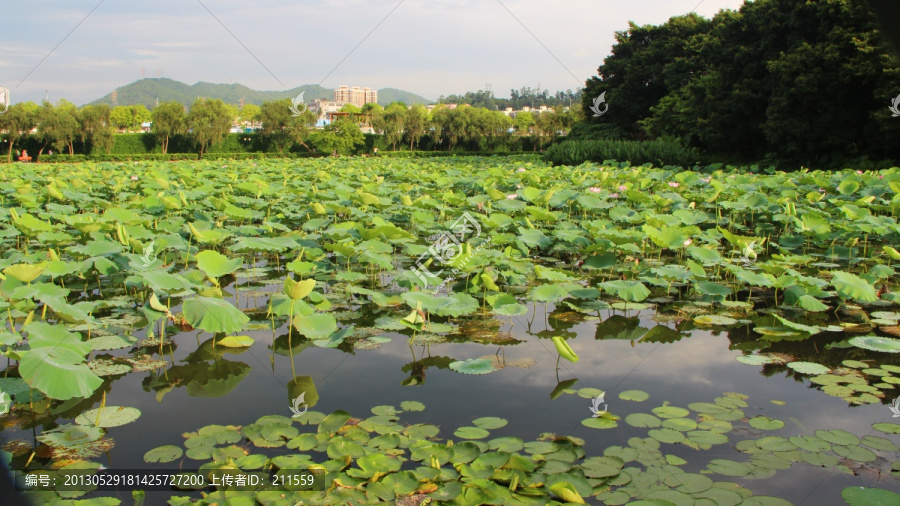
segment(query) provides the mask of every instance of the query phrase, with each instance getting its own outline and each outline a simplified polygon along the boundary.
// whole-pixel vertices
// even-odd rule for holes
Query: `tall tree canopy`
[[[174,101],[168,101],[160,104],[155,107],[152,112],[152,130],[161,146],[162,153],[167,153],[170,139],[175,135],[184,133],[186,129],[186,116],[184,107],[181,103]]]
[[[219,99],[199,99],[192,104],[187,117],[187,126],[194,144],[198,146],[200,158],[210,146],[223,140],[231,127],[233,118],[231,110]]]
[[[728,161],[775,160],[792,164],[827,165],[852,157],[897,158],[900,148],[893,141],[900,132],[900,122],[891,120],[889,108],[900,73],[900,61],[889,49],[864,4],[848,0],[799,1],[759,0],[743,4],[739,11],[722,11],[708,21],[693,14],[673,18],[659,26],[631,26],[627,32],[619,32],[611,55],[599,67],[598,76],[588,81],[582,104],[589,124],[617,126],[633,138],[675,135]],[[609,111],[597,118],[589,108],[596,96],[605,91]]]

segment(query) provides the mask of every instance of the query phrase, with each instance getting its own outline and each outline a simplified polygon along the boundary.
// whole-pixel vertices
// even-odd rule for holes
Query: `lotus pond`
[[[0,309],[5,317],[0,346],[8,361],[0,378],[0,455],[23,485],[28,474],[109,469],[200,473],[207,478],[241,472],[274,476],[312,471],[316,486],[178,487],[156,491],[31,486],[26,494],[35,504],[355,504],[372,502],[478,504],[896,504],[900,503],[900,406],[900,279],[891,264],[900,260],[900,169],[868,173],[855,171],[754,174],[758,168],[709,167],[696,172],[612,164],[554,168],[533,157],[481,158],[429,159],[351,158],[176,163],[12,165],[0,167]]]

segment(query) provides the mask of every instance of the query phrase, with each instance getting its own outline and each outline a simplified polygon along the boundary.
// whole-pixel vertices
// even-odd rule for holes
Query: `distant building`
[[[349,102],[345,101],[329,101],[322,99],[315,99],[309,107],[312,112],[316,113],[319,118],[323,117],[327,114],[340,111],[341,108]]]
[[[368,87],[361,88],[358,86],[349,87],[346,85],[342,85],[334,91],[334,102],[340,102],[351,103],[359,107],[361,107],[368,103],[377,103],[377,90],[373,90]]]

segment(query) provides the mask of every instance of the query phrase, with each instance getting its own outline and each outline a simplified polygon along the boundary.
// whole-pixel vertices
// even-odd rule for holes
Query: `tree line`
[[[45,101],[40,105],[30,102],[13,104],[0,118],[0,132],[5,132],[8,161],[12,161],[16,146],[27,135],[38,141],[38,157],[48,149],[73,155],[76,141],[84,145],[87,152],[109,153],[113,146],[115,133],[140,130],[143,123],[151,123],[151,130],[162,153],[167,153],[172,139],[178,137],[187,138],[201,156],[212,146],[222,141],[233,125],[248,122],[258,129],[268,149],[282,153],[296,149],[344,153],[352,153],[365,143],[360,127],[369,126],[382,136],[386,145],[393,149],[418,149],[424,138],[433,149],[466,149],[477,150],[516,149],[520,139],[526,136],[532,139],[532,149],[542,148],[558,136],[565,135],[581,117],[579,107],[549,109],[541,113],[519,112],[514,119],[501,112],[465,105],[453,108],[440,104],[431,110],[419,104],[408,107],[399,101],[383,107],[372,102],[361,108],[346,104],[333,121],[321,128],[316,128],[317,115],[308,109],[294,112],[290,99],[265,102],[260,106],[249,104],[240,109],[217,99],[198,99],[188,108],[176,101],[162,102],[150,110],[143,105],[126,106],[86,105],[80,108],[64,99],[55,104]]]
[[[895,141],[900,133],[900,120],[889,111],[894,96],[899,94],[900,61],[888,46],[863,2],[840,0],[793,2],[778,0],[759,0],[745,3],[738,11],[722,10],[710,20],[693,14],[674,17],[659,26],[630,24],[628,30],[616,33],[616,43],[594,77],[588,81],[581,100],[588,119],[572,133],[591,138],[643,139],[673,136],[726,162],[740,163],[766,161],[813,166],[833,166],[857,158],[900,159],[900,146]],[[608,111],[596,118],[591,110],[595,99],[603,92]]]
[[[510,98],[496,98],[492,91],[480,90],[476,92],[469,91],[461,95],[454,94],[439,97],[438,103],[449,104],[468,104],[474,107],[480,107],[492,110],[503,110],[507,108],[519,110],[525,107],[536,108],[543,106],[556,108],[577,106],[581,101],[582,93],[580,89],[573,93],[571,89],[550,94],[549,90],[534,89],[529,87],[524,87],[519,90],[510,89]]]
[[[4,115],[0,115],[0,131],[4,131],[7,144],[7,161],[11,161],[17,143],[25,137],[30,136],[38,141],[39,149],[37,156],[53,149],[73,156],[75,142],[79,141],[93,150],[109,153],[113,146],[115,132],[119,129],[128,130],[139,129],[142,123],[154,121],[154,129],[164,154],[167,150],[169,137],[186,132],[202,154],[210,145],[222,140],[232,126],[231,111],[219,100],[197,100],[187,112],[184,106],[176,102],[162,103],[151,112],[142,105],[111,108],[107,105],[86,105],[79,108],[62,98],[56,105],[45,100],[40,106],[32,102],[12,104]]]

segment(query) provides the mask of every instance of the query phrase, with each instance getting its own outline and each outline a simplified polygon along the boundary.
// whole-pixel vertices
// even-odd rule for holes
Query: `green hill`
[[[220,99],[229,104],[239,104],[242,97],[245,104],[261,105],[265,101],[269,101],[295,97],[303,91],[306,102],[316,99],[333,99],[333,90],[316,85],[305,85],[282,91],[257,91],[240,84],[218,84],[202,82],[190,85],[167,78],[145,78],[116,89],[117,95],[116,105],[128,105],[143,104],[149,108],[154,107],[157,102],[174,101],[189,105],[199,97]],[[408,104],[419,103],[427,104],[432,102],[412,93],[390,88],[379,90],[379,104],[385,105],[395,101],[400,100]],[[112,105],[112,93],[90,103]]]
[[[383,106],[385,106],[393,102],[398,101],[404,102],[406,105],[421,104],[427,105],[434,102],[418,95],[402,90],[391,88],[383,88],[378,91],[378,103]]]

